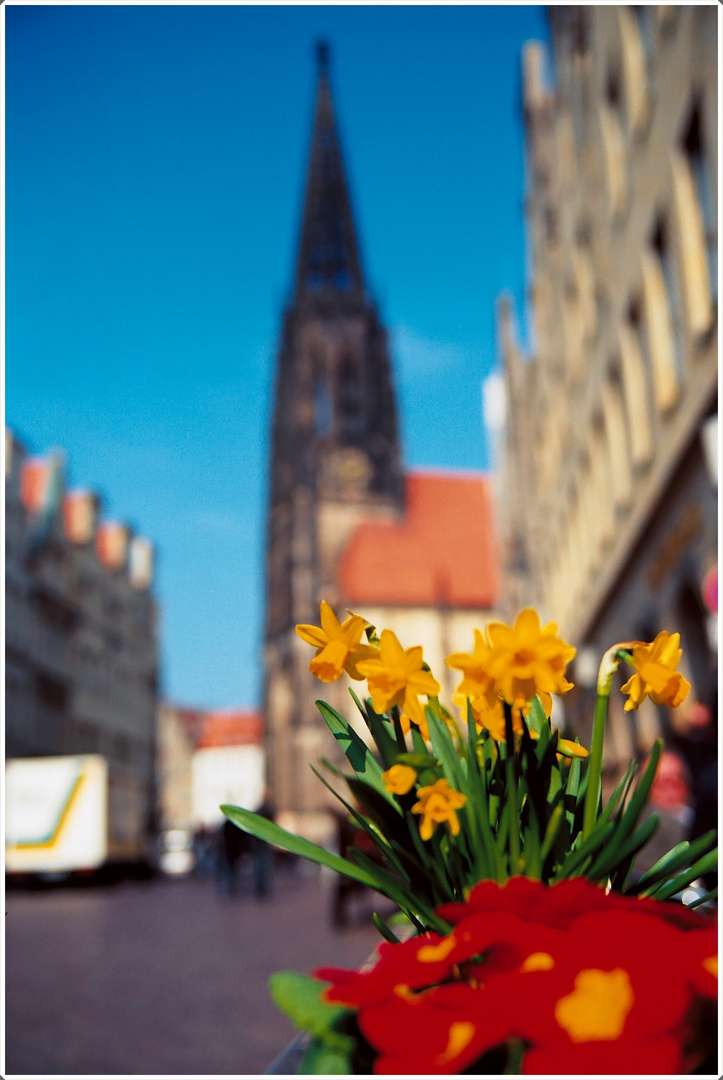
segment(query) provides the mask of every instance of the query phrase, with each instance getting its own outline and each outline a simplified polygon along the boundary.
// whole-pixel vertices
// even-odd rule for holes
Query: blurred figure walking
[[[219,841],[217,849],[216,870],[216,879],[218,892],[230,896],[236,896],[238,888],[239,864],[242,856],[251,850],[251,844],[249,836],[230,821],[227,818],[219,831]]]

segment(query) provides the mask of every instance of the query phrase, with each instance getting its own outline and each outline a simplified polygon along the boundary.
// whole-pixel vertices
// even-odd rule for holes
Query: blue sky
[[[524,40],[547,37],[542,9],[535,6],[37,6],[6,4],[6,420],[33,453],[63,447],[71,486],[95,487],[103,496],[106,516],[125,520],[156,543],[163,693],[175,701],[212,707],[252,705],[260,700],[264,528],[272,383],[280,316],[291,286],[314,92],[313,42],[325,36],[332,46],[332,83],[366,275],[391,336],[405,460],[411,467],[488,468],[480,408],[480,382],[495,364],[494,301],[506,288],[522,306],[525,286],[520,50]]]

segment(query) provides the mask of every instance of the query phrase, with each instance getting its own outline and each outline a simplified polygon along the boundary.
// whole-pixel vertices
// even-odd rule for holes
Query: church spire
[[[329,45],[325,42],[317,42],[316,49],[318,70],[316,96],[310,155],[308,163],[300,242],[296,269],[295,298],[319,294],[364,294],[364,284],[351,207],[334,115],[329,76]]]

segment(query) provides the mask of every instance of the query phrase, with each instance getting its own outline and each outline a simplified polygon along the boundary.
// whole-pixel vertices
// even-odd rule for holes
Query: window
[[[626,205],[628,183],[627,170],[627,152],[622,123],[622,99],[620,73],[615,66],[609,68],[605,89],[605,98],[600,109],[600,121],[604,154],[610,216],[614,218],[623,214]]]
[[[652,369],[656,403],[663,412],[673,406],[678,397],[682,381],[683,361],[677,281],[669,243],[667,224],[664,215],[659,215],[654,225],[648,247],[643,253],[642,261],[647,339]]]
[[[616,506],[621,509],[627,508],[630,504],[633,492],[632,473],[628,448],[628,441],[622,397],[620,374],[617,366],[613,364],[603,390],[602,402],[609,442],[612,488]]]
[[[36,674],[36,697],[44,705],[54,710],[63,711],[67,710],[69,699],[69,689],[63,682],[47,674],[40,673]]]
[[[338,395],[341,420],[345,432],[352,434],[359,433],[363,426],[362,403],[362,384],[360,368],[353,356],[345,353],[340,363],[338,373]]]
[[[317,375],[314,380],[314,426],[316,435],[328,435],[332,429],[333,413],[331,395],[328,379],[323,375]]]
[[[653,88],[654,66],[653,12],[651,7],[635,6],[630,9],[626,7],[619,7],[620,28],[627,108],[627,118],[630,131],[634,133],[640,132],[648,119]]]
[[[691,295],[699,294],[701,286],[709,295],[713,303],[717,303],[718,256],[717,243],[716,201],[711,174],[711,164],[704,144],[701,101],[695,101],[681,140],[681,150],[688,172],[686,177],[678,162],[678,170],[674,178],[676,182],[676,192],[680,192],[679,211],[683,210],[680,223],[683,241],[690,237],[703,252],[691,251],[690,256],[693,261],[705,260],[707,272],[707,287],[694,283],[691,286]],[[710,321],[710,310],[705,318],[706,324]]]
[[[653,449],[648,390],[645,368],[645,358],[646,350],[642,326],[640,303],[636,300],[630,304],[626,318],[620,328],[620,353],[622,382],[627,420],[627,425],[630,436],[631,455],[634,465],[643,466],[650,462]]]

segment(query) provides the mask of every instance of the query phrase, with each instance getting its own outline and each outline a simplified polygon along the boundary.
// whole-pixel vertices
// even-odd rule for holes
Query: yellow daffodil
[[[437,824],[446,822],[452,835],[458,835],[460,828],[456,810],[464,806],[466,802],[466,796],[451,788],[446,779],[438,779],[434,785],[424,786],[418,789],[419,800],[412,808],[412,813],[421,814],[420,835],[422,840],[429,840],[432,836]]]
[[[485,697],[478,697],[471,700],[472,710],[477,730],[486,729],[496,742],[506,742],[504,707],[501,699],[497,699],[491,707]],[[519,707],[513,707],[512,714],[513,733],[517,737],[521,737],[523,733],[522,715]]]
[[[495,681],[487,666],[490,653],[490,647],[482,632],[474,629],[474,653],[455,653],[446,657],[446,664],[451,668],[462,671],[463,677],[455,692],[454,700],[463,710],[467,698],[486,698],[490,706],[494,705],[497,695]]]
[[[322,600],[320,607],[320,627],[307,624],[296,625],[296,632],[305,642],[315,647],[317,651],[310,664],[310,671],[323,682],[332,682],[340,678],[345,671],[352,679],[361,680],[364,676],[358,673],[357,666],[358,662],[376,655],[378,650],[361,643],[361,637],[367,624],[365,619],[358,615],[351,615],[341,624],[329,604]]]
[[[423,651],[421,645],[404,650],[393,631],[386,629],[381,632],[379,653],[358,663],[357,668],[361,675],[367,679],[373,707],[378,714],[386,712],[396,705],[413,722],[421,727],[424,722],[424,713],[418,695],[437,696],[441,687],[428,671],[423,670]]]
[[[426,742],[430,740],[430,736],[428,724],[423,710],[420,710],[420,715],[416,721],[423,739]],[[411,730],[411,722],[410,717],[403,711],[400,715],[400,722],[402,731],[405,735]]]
[[[622,692],[630,695],[625,705],[626,712],[637,708],[648,695],[655,704],[676,707],[686,699],[691,685],[676,669],[682,655],[682,651],[679,646],[680,637],[678,633],[671,634],[662,630],[650,644],[634,643],[632,651],[632,663],[636,671],[621,688]]]
[[[528,702],[537,694],[540,698],[547,715],[551,712],[551,693],[563,694],[573,687],[565,678],[565,668],[576,654],[576,650],[557,635],[557,625],[552,621],[541,627],[539,617],[533,609],[525,608],[517,616],[512,627],[500,622],[489,623],[487,629],[490,651],[485,663],[487,671],[494,679],[500,694],[509,703],[514,705],[519,697]]]
[[[396,764],[382,774],[382,778],[387,789],[391,794],[403,795],[408,793],[414,785],[417,778],[417,771],[410,766],[400,764]]]
[[[562,738],[558,738],[558,757],[573,758],[578,758],[583,759],[589,756],[589,751],[581,745],[570,740]]]

